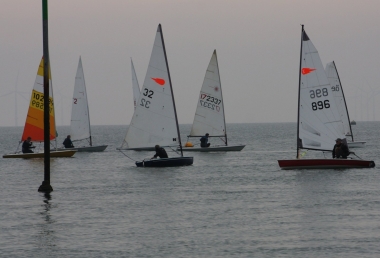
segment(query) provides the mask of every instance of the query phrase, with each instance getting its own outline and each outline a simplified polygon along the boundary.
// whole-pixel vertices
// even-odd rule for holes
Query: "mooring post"
[[[48,0],[42,0],[43,29],[43,48],[44,70],[44,81],[43,85],[44,91],[44,180],[38,190],[39,192],[43,192],[48,193],[54,191],[50,183],[50,123],[49,104],[50,100],[49,95],[49,80],[50,70],[49,59],[48,36]]]

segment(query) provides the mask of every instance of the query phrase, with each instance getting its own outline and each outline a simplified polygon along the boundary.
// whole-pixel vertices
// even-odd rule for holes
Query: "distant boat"
[[[73,96],[71,118],[70,132],[71,140],[75,142],[86,140],[88,141],[89,146],[77,146],[73,149],[77,150],[80,152],[99,152],[104,151],[107,147],[107,145],[97,145],[93,146],[92,140],[90,118],[88,103],[86,87],[81,57],[79,59],[75,81]]]
[[[302,26],[301,39],[301,52],[300,57],[298,103],[297,136],[297,159],[283,160],[277,160],[281,169],[319,169],[342,168],[370,168],[375,166],[374,162],[369,160],[355,159],[334,159],[330,158],[320,159],[303,159],[300,150],[310,150],[331,152],[334,147],[335,141],[339,137],[346,143],[344,126],[338,110],[338,107],[334,100],[334,95],[317,50],[304,30],[303,24]]]
[[[351,123],[351,125],[356,125],[356,121],[352,120]]]
[[[223,145],[216,145],[208,147],[193,147],[188,142],[182,150],[186,151],[212,152],[217,151],[241,151],[246,145],[228,145],[225,118],[223,97],[216,50],[214,50],[205,75],[203,83],[197,103],[197,107],[193,123],[190,134],[188,138],[194,137],[198,139],[208,133],[210,137],[214,137],[223,139],[224,143]]]
[[[350,123],[349,115],[345,98],[342,85],[340,79],[336,66],[334,61],[327,64],[325,69],[328,77],[328,79],[331,85],[331,89],[336,103],[338,108],[339,113],[343,123],[344,129],[346,133],[345,135],[350,137],[351,141],[347,142],[348,148],[361,148],[365,147],[366,141],[354,141],[353,133],[351,126],[352,122]]]
[[[7,154],[3,155],[3,158],[44,158],[44,152],[30,153],[21,153],[18,149],[23,141],[24,141],[30,136],[33,142],[44,142],[44,103],[45,99],[43,86],[44,78],[44,61],[42,57],[39,66],[36,78],[32,92],[31,97],[29,108],[21,140],[17,149],[15,153]],[[57,136],[56,133],[55,114],[53,96],[51,75],[49,70],[49,95],[48,102],[49,100],[50,128],[50,140],[54,140]],[[55,150],[51,150],[50,157],[69,157],[73,156],[76,152],[76,150],[65,150],[59,151]]]
[[[193,164],[193,157],[183,157],[181,141],[175,104],[173,91],[162,30],[161,25],[159,25],[157,31],[150,60],[144,82],[134,114],[130,123],[126,137],[124,142],[127,148],[133,150],[141,150],[150,148],[154,149],[155,145],[166,146],[180,146],[181,150],[181,156],[172,158],[150,159],[136,162],[136,166],[141,167],[158,167],[181,166],[189,165]]]

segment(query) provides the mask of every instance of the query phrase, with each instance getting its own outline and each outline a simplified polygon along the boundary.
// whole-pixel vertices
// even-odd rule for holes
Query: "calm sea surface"
[[[43,160],[1,159],[0,190],[1,194],[0,215],[0,257],[218,257],[380,257],[380,151],[379,122],[359,122],[354,128],[358,140],[367,140],[367,148],[354,150],[360,157],[374,160],[378,167],[371,169],[310,170],[281,171],[276,160],[295,158],[296,124],[228,124],[229,143],[242,143],[248,145],[241,152],[221,153],[186,153],[194,158],[194,166],[174,168],[137,168],[132,161],[116,150],[120,145],[126,131],[126,126],[92,126],[94,144],[109,144],[104,153],[78,153],[72,158],[51,159],[51,184],[54,190],[49,196],[36,192],[43,179]],[[1,127],[0,132],[1,141],[0,154],[15,150],[22,133],[22,127]],[[138,152],[130,151],[126,154],[135,159],[151,157],[154,152]],[[70,127],[58,127],[60,144]],[[184,142],[191,125],[182,125],[181,129]],[[308,152],[305,157],[324,156]],[[193,139],[193,143],[199,143],[199,139]]]

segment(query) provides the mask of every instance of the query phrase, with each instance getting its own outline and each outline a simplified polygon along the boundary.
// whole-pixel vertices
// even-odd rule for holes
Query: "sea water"
[[[1,159],[0,247],[1,257],[217,257],[380,257],[380,151],[379,122],[360,122],[354,127],[355,139],[367,141],[367,147],[363,149],[352,149],[359,157],[374,160],[378,166],[370,169],[280,170],[277,159],[292,159],[296,157],[296,123],[252,124],[227,124],[229,144],[247,144],[241,152],[201,153],[186,152],[185,156],[194,156],[194,165],[186,167],[166,168],[137,168],[132,160],[115,149],[121,145],[126,132],[126,126],[92,126],[94,144],[108,144],[106,151],[99,153],[76,153],[73,158],[57,158],[51,160],[51,184],[54,190],[50,195],[36,192],[44,178],[43,159]],[[22,127],[1,127],[0,132],[1,142],[0,153],[8,153],[15,150],[22,133]],[[125,151],[126,155],[135,160],[153,157],[153,152]],[[58,127],[58,146],[69,132],[69,127]],[[304,157],[330,157],[331,153],[315,153],[308,151]],[[184,143],[191,125],[180,125]],[[191,138],[193,144],[199,144],[199,139]],[[221,143],[218,139],[212,138],[211,143]],[[167,149],[169,157],[177,154]]]

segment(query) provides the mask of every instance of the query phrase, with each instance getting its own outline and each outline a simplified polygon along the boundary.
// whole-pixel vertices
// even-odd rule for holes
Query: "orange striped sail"
[[[45,100],[43,86],[43,77],[44,69],[43,58],[42,58],[38,69],[36,78],[32,93],[28,112],[22,137],[21,141],[26,141],[27,137],[31,137],[32,141],[39,142],[44,142],[44,102]],[[50,126],[50,140],[55,139],[56,135],[54,105],[52,91],[52,87],[51,74],[49,70],[49,100]]]

